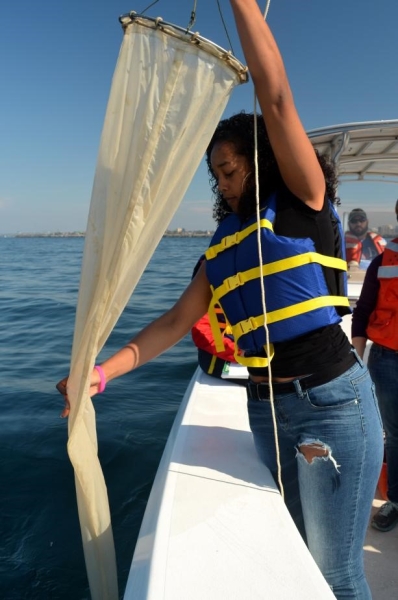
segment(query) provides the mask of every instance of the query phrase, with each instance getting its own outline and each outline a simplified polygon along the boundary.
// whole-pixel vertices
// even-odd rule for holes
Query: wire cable
[[[140,14],[144,15],[147,10],[159,2],[159,0],[156,0],[149,5],[142,11],[141,12]]]
[[[193,8],[192,9],[191,13],[190,20],[187,27],[187,32],[189,32],[192,28],[196,20],[196,14],[197,0],[194,0]]]
[[[217,4],[220,16],[224,29],[226,36],[228,40],[229,46],[232,53],[233,54],[235,54],[233,48],[232,44],[227,28],[223,15],[220,4],[220,2],[221,1],[217,0]]]

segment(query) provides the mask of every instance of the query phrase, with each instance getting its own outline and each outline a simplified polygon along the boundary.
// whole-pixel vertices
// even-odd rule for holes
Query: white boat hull
[[[170,434],[153,486],[141,528],[124,596],[124,600],[251,600],[269,598],[273,600],[328,600],[334,597],[294,525],[270,473],[257,457],[248,423],[245,388],[207,376],[198,369],[189,385]]]

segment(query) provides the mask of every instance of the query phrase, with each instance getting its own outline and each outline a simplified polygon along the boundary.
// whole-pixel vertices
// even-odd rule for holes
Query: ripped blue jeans
[[[363,547],[375,491],[383,458],[383,441],[381,420],[374,388],[367,368],[356,354],[357,362],[343,374],[328,383],[303,390],[298,379],[294,383],[295,391],[279,394],[274,384],[274,399],[285,502],[313,557],[338,600],[369,600],[372,596],[364,573]],[[270,399],[258,400],[248,398],[249,421],[258,454],[277,482],[276,453]],[[310,459],[307,448],[314,444],[326,454]]]

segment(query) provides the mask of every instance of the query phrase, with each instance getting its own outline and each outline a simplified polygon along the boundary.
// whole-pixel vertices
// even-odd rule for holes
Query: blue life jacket
[[[273,229],[276,206],[276,194],[268,199],[267,206],[260,211],[260,234],[262,250],[262,266],[259,265],[258,226],[256,216],[243,223],[236,214],[230,215],[220,224],[206,252],[207,276],[212,288],[213,296],[209,311],[210,320],[217,349],[222,349],[222,338],[217,332],[217,323],[212,308],[216,303],[220,305],[232,330],[235,341],[240,349],[247,355],[262,354],[267,347],[266,324],[269,332],[268,342],[271,353],[269,361],[273,354],[272,342],[287,341],[328,325],[339,323],[341,319],[335,307],[342,306],[348,307],[346,275],[337,296],[331,295],[326,282],[322,267],[334,268],[342,272],[347,272],[346,260],[320,254],[316,251],[314,242],[309,238],[291,238],[274,234]],[[268,359],[255,356],[242,356],[235,352],[236,361],[247,366],[263,367],[268,365]],[[330,202],[330,207],[339,225],[340,242],[343,248],[343,233],[337,213]],[[264,318],[261,272],[263,276],[266,314]]]

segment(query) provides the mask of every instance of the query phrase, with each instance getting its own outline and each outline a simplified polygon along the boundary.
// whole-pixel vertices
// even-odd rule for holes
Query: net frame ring
[[[202,36],[197,32],[192,32],[187,29],[171,23],[164,21],[162,17],[150,17],[139,14],[134,11],[132,11],[119,17],[119,21],[125,33],[127,33],[131,25],[135,23],[151,29],[157,29],[170,36],[175,37],[184,42],[190,44],[194,44],[202,49],[206,53],[219,60],[231,68],[237,75],[239,84],[247,83],[249,79],[248,67],[241,62],[229,51]]]

